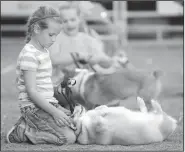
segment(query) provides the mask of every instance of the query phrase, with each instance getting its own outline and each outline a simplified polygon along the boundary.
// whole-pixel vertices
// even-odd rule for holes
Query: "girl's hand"
[[[63,111],[57,111],[53,117],[57,125],[61,127],[63,126],[67,126],[75,130],[75,127],[71,118],[66,115]]]
[[[71,116],[71,111],[61,106],[60,108],[67,116]]]

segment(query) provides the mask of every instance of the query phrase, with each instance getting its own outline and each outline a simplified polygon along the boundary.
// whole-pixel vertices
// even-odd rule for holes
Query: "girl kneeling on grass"
[[[17,76],[17,85],[19,92],[19,98],[18,98],[20,105],[21,116],[17,123],[10,130],[7,135],[7,141],[10,143],[15,143],[30,142],[34,144],[51,144],[62,145],[68,143],[74,143],[76,139],[73,129],[74,129],[73,123],[69,116],[70,112],[59,105],[57,100],[53,97],[54,93],[51,79],[52,71],[52,66],[48,49],[55,41],[57,36],[61,32],[61,27],[60,20],[58,12],[54,9],[50,7],[42,6],[37,9],[32,15],[29,19],[28,24],[28,31],[25,45],[18,57],[16,70]]]

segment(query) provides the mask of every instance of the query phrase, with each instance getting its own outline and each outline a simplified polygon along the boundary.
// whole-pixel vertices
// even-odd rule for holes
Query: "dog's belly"
[[[112,129],[111,131],[112,133],[112,137],[110,137],[112,141],[111,145],[112,144],[129,145],[142,144],[147,144],[149,143],[162,141],[163,138],[159,129],[158,130],[158,126],[152,126],[152,124],[147,121],[134,120],[130,120],[112,117],[105,117],[105,119],[107,119],[108,124],[106,125],[110,125]]]
[[[159,142],[163,140],[163,138],[159,129],[160,117],[157,117],[150,115],[142,113],[132,112],[122,107],[116,108],[109,108],[107,113],[105,116],[101,116],[100,122],[98,124],[93,122],[97,122],[96,118],[99,118],[97,117],[89,116],[88,120],[88,124],[84,122],[87,121],[84,119],[82,123],[83,125],[88,125],[85,127],[84,128],[88,131],[83,135],[81,135],[81,141],[86,135],[86,139],[88,135],[88,144],[101,144],[112,145],[110,144],[119,145],[132,145],[143,144],[147,144],[155,142]],[[91,133],[87,135],[87,132]],[[92,129],[92,128],[96,128],[97,129]]]
[[[159,130],[159,129],[152,127],[150,128],[149,124],[139,123],[134,123],[126,121],[117,120],[117,121],[109,121],[109,123],[111,123],[115,125],[112,132],[112,143],[110,144],[126,145],[130,145],[145,144],[149,144],[149,143],[162,141],[162,136]],[[116,122],[118,122],[120,123],[118,125],[118,123],[116,124]]]

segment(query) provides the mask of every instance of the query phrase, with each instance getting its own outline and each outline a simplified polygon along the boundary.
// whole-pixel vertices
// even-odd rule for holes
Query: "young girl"
[[[67,143],[74,143],[76,139],[74,132],[71,128],[75,129],[74,128],[72,120],[66,115],[70,115],[70,112],[59,105],[57,100],[53,97],[54,93],[51,79],[52,71],[52,66],[50,58],[50,53],[48,49],[55,41],[58,34],[60,33],[61,29],[59,14],[56,10],[50,7],[41,6],[33,13],[29,19],[28,24],[28,30],[27,34],[26,43],[24,47],[20,53],[17,62],[17,66],[16,70],[17,76],[17,86],[19,91],[19,95],[18,99],[20,105],[21,117],[18,121],[8,133],[7,136],[7,140],[9,143],[13,143],[30,142],[34,144],[46,144],[44,143],[60,145]]]

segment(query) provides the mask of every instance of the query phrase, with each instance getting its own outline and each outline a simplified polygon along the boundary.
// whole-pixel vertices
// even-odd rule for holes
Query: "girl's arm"
[[[71,121],[70,120],[66,115],[65,113],[59,110],[55,107],[53,106],[44,99],[43,96],[38,93],[36,87],[36,73],[37,72],[33,71],[24,70],[23,72],[25,83],[26,89],[29,96],[32,101],[33,102],[39,107],[45,111],[50,114],[55,118],[57,118],[56,122],[58,125],[62,125],[64,124],[69,126],[71,125]]]

